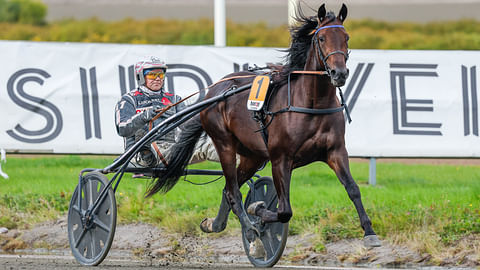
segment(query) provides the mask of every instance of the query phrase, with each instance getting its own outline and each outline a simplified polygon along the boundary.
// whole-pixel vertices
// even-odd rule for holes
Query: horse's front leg
[[[346,150],[343,148],[341,149],[335,150],[330,153],[329,154],[327,162],[330,167],[334,170],[337,176],[340,181],[344,186],[348,194],[356,209],[359,216],[361,225],[364,231],[364,245],[367,247],[376,247],[381,246],[381,242],[376,235],[372,227],[371,221],[366,212],[362,203],[360,190],[350,173],[348,155]]]
[[[272,161],[272,171],[273,179],[278,198],[278,208],[277,212],[273,212],[267,209],[264,202],[258,202],[254,203],[248,207],[249,214],[256,215],[261,217],[263,222],[268,223],[281,221],[279,222],[285,223],[289,221],[292,216],[292,212],[289,195],[292,167],[292,162],[286,156],[282,156]]]

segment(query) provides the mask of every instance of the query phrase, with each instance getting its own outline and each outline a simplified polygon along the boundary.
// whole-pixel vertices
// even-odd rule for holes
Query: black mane
[[[317,28],[318,24],[317,16],[306,17],[303,12],[299,5],[297,11],[294,18],[299,24],[290,28],[291,40],[291,44],[289,48],[284,51],[288,53],[286,56],[286,63],[282,73],[286,77],[291,71],[298,70],[303,70],[306,62],[313,35],[311,33]],[[333,12],[329,11],[326,15],[322,24],[323,25],[327,24],[334,20],[335,20],[335,14]]]

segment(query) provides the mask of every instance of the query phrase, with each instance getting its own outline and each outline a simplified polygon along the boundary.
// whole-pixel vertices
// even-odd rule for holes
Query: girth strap
[[[276,112],[276,113],[291,112],[295,112],[309,114],[330,114],[342,111],[346,108],[345,104],[342,104],[341,107],[334,108],[320,109],[313,109],[300,107],[290,106]]]

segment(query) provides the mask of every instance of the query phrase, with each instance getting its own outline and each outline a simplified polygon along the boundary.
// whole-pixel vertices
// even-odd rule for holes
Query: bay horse
[[[242,198],[239,188],[259,170],[267,160],[271,162],[273,179],[278,198],[278,211],[274,212],[267,209],[262,202],[253,203],[247,210],[249,214],[260,216],[263,222],[288,222],[292,216],[292,210],[290,202],[290,186],[292,170],[316,161],[326,162],[344,186],[357,211],[364,234],[364,245],[369,247],[382,245],[373,229],[369,218],[362,203],[360,191],[350,172],[348,155],[344,141],[345,127],[343,109],[336,95],[336,88],[344,85],[349,73],[346,64],[348,57],[348,34],[342,25],[347,15],[347,7],[343,4],[337,17],[332,11],[327,13],[324,4],[319,7],[316,17],[306,17],[300,9],[296,17],[300,25],[291,29],[291,45],[287,50],[287,63],[283,66],[274,79],[270,97],[266,106],[269,112],[278,112],[266,114],[266,122],[270,122],[265,133],[265,140],[258,131],[259,125],[246,108],[248,91],[238,93],[210,106],[184,124],[183,131],[180,135],[179,141],[167,156],[168,164],[167,174],[155,178],[147,191],[147,197],[159,192],[166,192],[174,186],[184,171],[193,152],[196,142],[204,131],[210,136],[218,153],[226,181],[222,202],[217,217],[203,220],[201,227],[204,232],[219,232],[225,228],[230,209],[237,215],[243,228],[254,231],[242,205]],[[224,78],[231,78],[215,85],[209,91],[206,98],[221,95],[235,86],[239,87],[252,82],[254,73],[245,71],[229,74]],[[236,155],[240,155],[240,163],[236,166]]]

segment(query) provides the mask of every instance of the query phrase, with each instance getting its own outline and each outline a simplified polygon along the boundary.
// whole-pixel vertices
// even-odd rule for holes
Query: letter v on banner
[[[461,67],[462,73],[463,104],[464,122],[464,136],[469,136],[472,132],[474,136],[479,136],[479,131],[478,124],[479,126],[478,115],[478,104],[477,93],[476,70],[476,66],[470,67],[470,82],[468,79],[468,71],[467,67],[462,65]]]
[[[350,80],[344,93],[344,97],[348,106],[350,113],[352,112],[354,107],[363,88],[365,84],[374,65],[374,63],[368,63],[365,67],[365,63],[359,63],[356,67],[353,75]]]
[[[86,69],[80,67],[80,72],[82,93],[83,113],[84,117],[85,133],[85,137],[88,141],[88,139],[92,138],[92,127],[96,138],[101,139],[101,131],[99,107],[98,94],[97,84],[96,79],[96,71],[95,67],[89,68],[89,77],[87,74]]]

